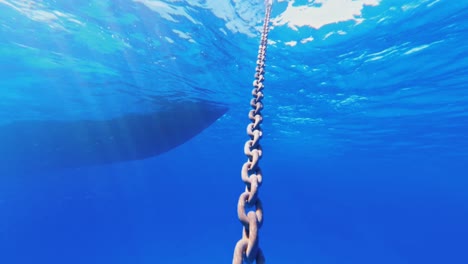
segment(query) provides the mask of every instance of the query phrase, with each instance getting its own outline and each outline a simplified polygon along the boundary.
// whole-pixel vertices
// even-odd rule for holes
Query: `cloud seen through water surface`
[[[273,24],[277,26],[286,25],[295,31],[300,27],[306,26],[318,29],[325,25],[330,24],[354,20],[358,23],[362,22],[362,9],[366,6],[377,6],[381,0],[323,0],[309,1],[310,3],[306,5],[295,5],[296,0],[289,0],[288,3],[287,9],[278,16],[273,19]],[[283,2],[287,0],[280,0],[277,2]]]

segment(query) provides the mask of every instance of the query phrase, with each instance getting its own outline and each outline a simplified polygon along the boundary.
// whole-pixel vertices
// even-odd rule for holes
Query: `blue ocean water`
[[[242,230],[236,214],[237,197],[245,188],[240,178],[249,104],[265,1],[185,0],[115,0],[50,1],[0,0],[0,125],[26,120],[51,120],[112,119],[126,114],[159,111],[162,104],[206,100],[229,106],[229,111],[201,133],[166,153],[146,159],[51,171],[41,170],[25,173],[3,173],[0,178],[0,263],[229,263]],[[260,162],[265,176],[261,193],[265,214],[260,243],[268,263],[371,263],[394,264],[433,263],[468,263],[468,185],[466,163],[468,159],[468,58],[468,3],[464,1],[434,0],[322,0],[308,1],[273,1],[272,20],[267,56],[262,147],[265,155]]]

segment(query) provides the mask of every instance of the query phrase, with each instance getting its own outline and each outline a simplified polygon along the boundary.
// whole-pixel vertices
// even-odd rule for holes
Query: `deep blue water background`
[[[19,175],[0,175],[0,263],[230,263],[235,242],[242,236],[236,214],[237,199],[244,187],[240,178],[251,85],[263,11],[263,1],[231,1],[233,14],[221,19],[210,9],[195,1],[153,1],[154,9],[137,1],[1,1],[0,5],[0,123],[29,119],[54,119],[107,118],[130,112],[143,112],[156,109],[160,98],[175,100],[183,98],[206,99],[227,104],[231,110],[213,125],[185,144],[162,155],[148,159],[97,167]],[[461,1],[383,1],[377,6],[364,6],[360,25],[352,21],[330,24],[317,29],[302,26],[297,32],[279,24],[271,29],[267,71],[262,167],[265,175],[261,195],[265,210],[265,222],[261,232],[261,245],[269,263],[468,263],[468,184],[466,163],[468,159],[468,77],[468,3]],[[274,3],[272,18],[278,17],[285,10],[287,2]],[[247,31],[235,32],[227,25],[230,20],[248,26]],[[287,41],[310,37],[315,39],[311,42],[288,47]],[[186,32],[190,38],[185,39],[176,32]],[[347,33],[325,36],[341,30]]]

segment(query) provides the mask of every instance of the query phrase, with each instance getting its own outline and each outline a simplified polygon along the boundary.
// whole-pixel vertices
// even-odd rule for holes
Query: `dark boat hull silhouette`
[[[6,172],[47,170],[105,164],[124,161],[143,159],[166,152],[184,143],[208,127],[227,111],[226,107],[212,103],[203,101],[191,102],[170,102],[163,109],[156,112],[141,114],[132,114],[106,120],[85,120],[63,121],[43,120],[19,121],[0,126],[0,172]]]

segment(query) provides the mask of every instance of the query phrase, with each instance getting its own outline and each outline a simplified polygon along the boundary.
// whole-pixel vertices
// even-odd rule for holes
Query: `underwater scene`
[[[0,264],[125,264],[239,263],[299,264],[468,264],[468,1],[438,0],[25,0],[0,0]]]

